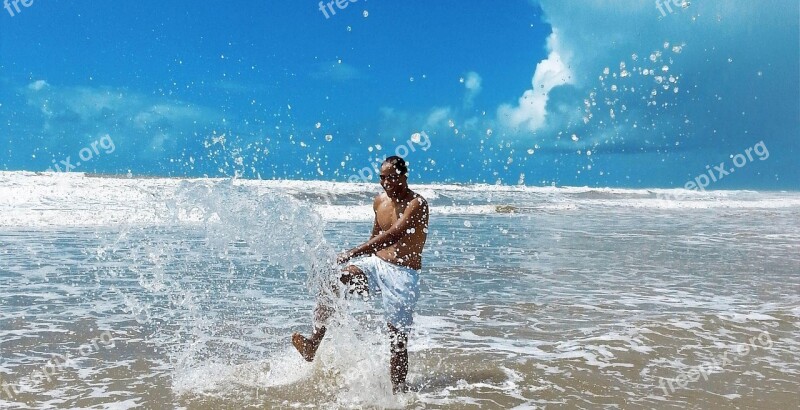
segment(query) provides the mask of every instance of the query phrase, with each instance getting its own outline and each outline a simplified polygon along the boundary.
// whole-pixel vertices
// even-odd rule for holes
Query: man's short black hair
[[[402,157],[396,156],[390,156],[385,159],[384,163],[389,163],[393,165],[398,172],[402,175],[406,175],[408,171],[407,165],[405,161]]]

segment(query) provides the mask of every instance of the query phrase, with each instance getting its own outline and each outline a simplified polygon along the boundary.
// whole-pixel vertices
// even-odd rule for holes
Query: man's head
[[[405,160],[398,156],[389,156],[382,164],[380,172],[380,183],[389,197],[395,199],[402,197],[406,192],[408,188],[407,179],[407,174],[408,170]]]

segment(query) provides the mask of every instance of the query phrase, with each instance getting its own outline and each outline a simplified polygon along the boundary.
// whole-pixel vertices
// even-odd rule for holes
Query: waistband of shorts
[[[397,269],[411,273],[418,274],[419,270],[415,269],[405,266],[395,264],[391,262],[389,262],[381,258],[376,255],[370,255],[369,258],[374,258],[378,261],[391,267]]]

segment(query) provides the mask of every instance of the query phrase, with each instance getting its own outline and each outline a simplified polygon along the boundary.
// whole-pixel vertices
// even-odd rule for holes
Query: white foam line
[[[339,195],[356,194],[369,198],[381,190],[376,184],[362,184],[316,181],[198,179],[140,178],[113,178],[91,177],[78,173],[52,173],[44,174],[0,171],[0,227],[84,227],[126,224],[159,224],[171,217],[168,206],[181,186],[188,184],[229,184],[252,189],[255,195],[277,192],[292,195],[306,193],[314,195],[333,195],[334,202]],[[670,190],[621,189],[577,187],[529,187],[515,186],[430,184],[412,186],[432,199],[443,195],[452,197],[455,203],[448,206],[432,206],[431,213],[435,215],[472,215],[493,214],[518,209],[525,212],[570,210],[591,207],[625,207],[655,209],[775,209],[800,207],[800,193],[757,193],[746,191],[727,191],[689,192],[680,200],[653,199],[653,194]],[[316,208],[325,221],[369,221],[373,216],[369,205],[336,205],[320,205]],[[596,199],[569,196],[584,193],[600,193],[604,195],[621,195],[619,199]],[[166,222],[191,224],[198,219],[189,214]],[[471,205],[472,200],[480,202],[490,201],[492,205]]]

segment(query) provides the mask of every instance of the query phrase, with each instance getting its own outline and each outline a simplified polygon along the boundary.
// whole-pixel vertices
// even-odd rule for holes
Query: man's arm
[[[375,238],[376,236],[380,234],[381,230],[380,226],[377,220],[377,212],[374,219],[374,220],[372,232],[370,238],[371,239]]]
[[[421,198],[415,198],[409,203],[404,212],[396,222],[387,230],[379,233],[366,242],[339,256],[338,263],[344,263],[351,258],[369,254],[373,254],[394,244],[406,235],[408,230],[413,227],[415,220],[420,219],[424,209]]]

